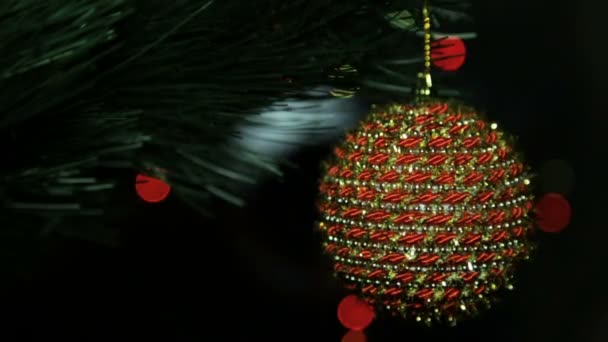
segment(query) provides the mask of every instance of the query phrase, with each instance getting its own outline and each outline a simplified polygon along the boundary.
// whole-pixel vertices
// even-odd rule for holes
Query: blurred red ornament
[[[137,194],[146,202],[155,203],[163,201],[169,194],[171,190],[170,185],[159,179],[144,175],[145,174],[138,174],[136,178],[136,182],[135,186]]]
[[[451,36],[433,42],[431,45],[431,55],[434,66],[445,71],[455,71],[461,68],[465,61],[466,57],[466,46],[464,42],[461,38],[455,36]]]
[[[362,331],[349,330],[344,336],[342,339],[342,342],[367,342],[367,338],[364,332]]]
[[[373,320],[375,315],[372,307],[367,303],[359,298],[355,295],[350,295],[344,298],[343,298],[338,307],[338,318],[343,326],[354,331],[360,331],[366,328]]]
[[[551,233],[556,233],[561,231],[566,228],[570,221],[571,217],[571,208],[569,202],[562,195],[555,193],[547,193],[536,203],[536,218],[539,228],[543,231]]]

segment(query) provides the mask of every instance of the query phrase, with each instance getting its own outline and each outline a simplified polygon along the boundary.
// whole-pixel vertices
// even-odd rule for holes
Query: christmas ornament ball
[[[531,246],[528,239],[533,226],[528,214],[532,207],[528,170],[519,154],[513,150],[512,140],[494,124],[486,122],[475,109],[455,102],[430,100],[408,106],[396,104],[376,109],[352,131],[323,165],[324,173],[321,180],[319,201],[320,219],[318,227],[323,237],[323,250],[333,258],[335,274],[345,285],[382,312],[428,323],[437,322],[454,323],[479,312],[489,306],[500,290],[512,288],[515,268],[520,261],[528,258]]]

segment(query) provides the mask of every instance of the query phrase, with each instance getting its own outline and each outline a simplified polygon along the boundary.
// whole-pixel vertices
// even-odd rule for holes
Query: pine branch
[[[289,98],[310,99],[307,90],[334,80],[336,85],[357,87],[374,67],[379,53],[388,50],[402,58],[417,56],[419,40],[414,34],[393,29],[385,19],[388,9],[375,1],[277,0],[238,1],[182,0],[173,2],[121,0],[20,0],[0,5],[0,20],[6,29],[0,32],[0,45],[8,53],[1,57],[0,138],[11,150],[9,161],[0,170],[0,215],[17,224],[17,217],[39,217],[39,223],[52,222],[54,227],[74,227],[93,216],[120,217],[119,210],[111,203],[122,189],[132,189],[133,173],[164,168],[175,195],[204,212],[211,199],[218,197],[236,204],[243,204],[242,187],[255,182],[259,173],[279,173],[278,161],[231,143],[229,138],[237,134],[239,123],[257,116],[263,108]],[[335,70],[345,63],[364,71],[356,75]],[[380,71],[389,76],[396,74],[383,66]],[[395,52],[394,46],[405,47]]]

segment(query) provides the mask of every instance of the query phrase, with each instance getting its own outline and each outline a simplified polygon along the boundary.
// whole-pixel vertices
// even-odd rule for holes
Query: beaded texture
[[[332,156],[324,165],[324,174],[321,181],[319,207],[321,219],[318,226],[323,236],[324,249],[333,259],[335,272],[348,289],[356,290],[360,296],[383,311],[427,323],[438,321],[453,324],[488,307],[498,291],[504,288],[511,289],[515,265],[521,260],[527,259],[530,251],[529,235],[532,230],[532,221],[527,217],[532,207],[528,170],[504,133],[482,119],[474,109],[460,104],[429,100],[419,105],[392,105],[377,109],[336,147]]]

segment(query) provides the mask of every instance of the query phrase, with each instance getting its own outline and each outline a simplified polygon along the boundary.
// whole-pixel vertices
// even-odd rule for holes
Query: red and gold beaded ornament
[[[428,9],[425,5],[425,72],[420,74],[422,86],[418,90],[419,99],[413,104],[396,104],[376,108],[335,148],[332,156],[324,165],[324,174],[321,179],[319,207],[321,216],[318,226],[323,236],[323,249],[333,258],[335,274],[345,285],[382,312],[401,316],[425,323],[440,322],[454,324],[487,308],[500,290],[513,288],[514,270],[520,261],[528,258],[530,250],[529,235],[532,230],[532,221],[527,217],[532,208],[528,169],[512,146],[510,138],[493,123],[489,123],[473,108],[456,102],[430,98],[430,23]]]

